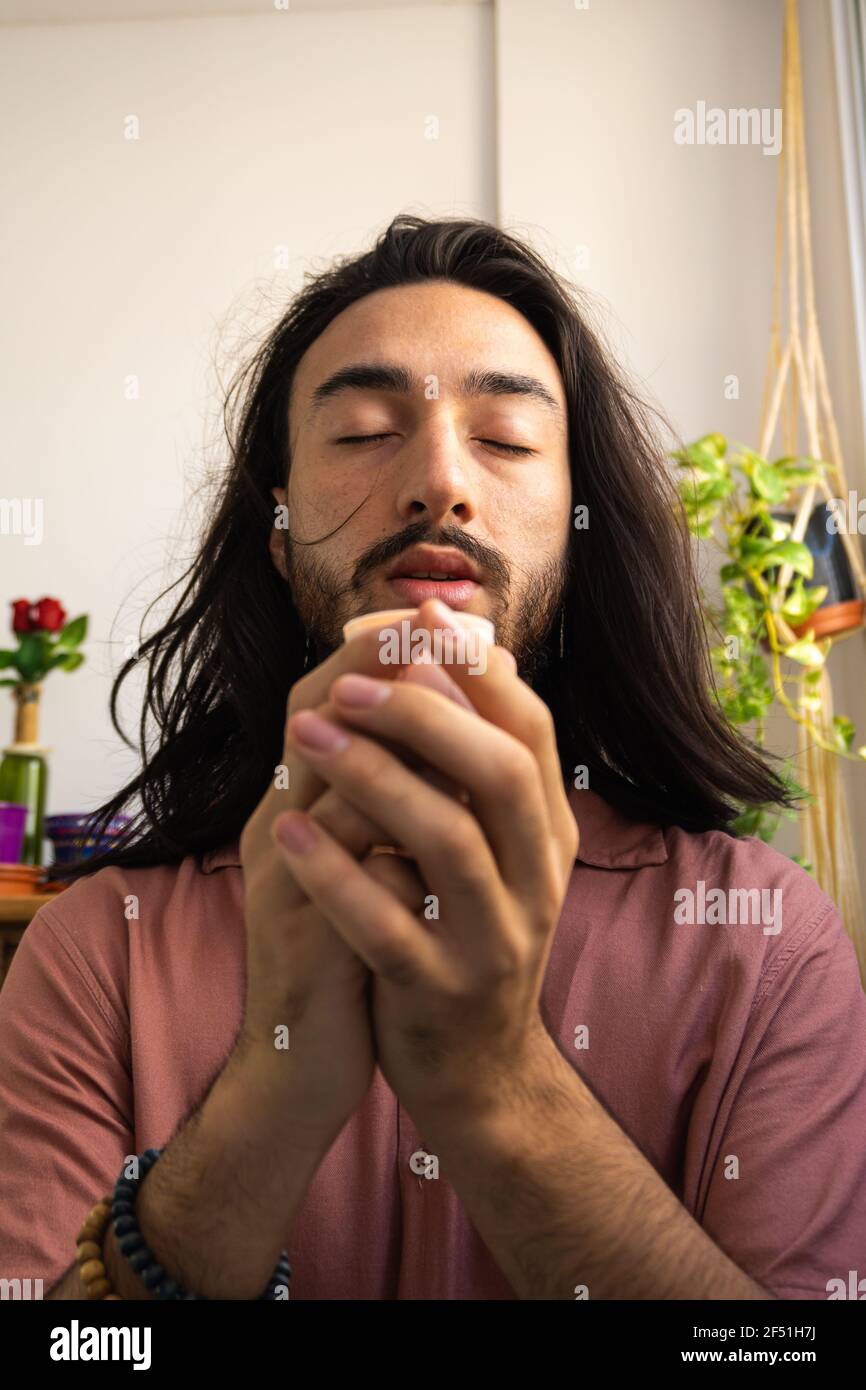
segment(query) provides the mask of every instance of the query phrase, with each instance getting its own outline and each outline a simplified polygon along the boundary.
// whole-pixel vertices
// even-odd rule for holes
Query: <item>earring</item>
[[[560,633],[560,659],[564,658],[565,630],[565,609],[564,606],[561,610]]]
[[[303,670],[306,672],[309,666],[311,647],[310,635],[306,632],[305,641],[305,652]]]

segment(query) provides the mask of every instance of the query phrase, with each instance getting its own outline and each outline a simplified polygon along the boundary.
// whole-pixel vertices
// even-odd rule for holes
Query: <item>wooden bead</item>
[[[100,1222],[104,1222],[110,1216],[111,1210],[111,1203],[99,1202],[92,1210],[88,1219]]]
[[[88,1240],[78,1244],[77,1249],[77,1258],[79,1263],[87,1260],[96,1259],[101,1259],[102,1255],[102,1246],[98,1241]]]
[[[95,1280],[104,1278],[106,1273],[105,1264],[99,1259],[91,1259],[80,1265],[80,1278],[85,1285],[88,1285]]]
[[[111,1283],[105,1278],[91,1282],[87,1287],[87,1297],[92,1300],[103,1299],[111,1292]]]
[[[104,1301],[124,1301],[121,1296],[117,1294],[112,1292],[104,1295]]]
[[[88,1220],[81,1228],[76,1238],[76,1245],[89,1241],[97,1240],[101,1238],[103,1231],[102,1227]]]

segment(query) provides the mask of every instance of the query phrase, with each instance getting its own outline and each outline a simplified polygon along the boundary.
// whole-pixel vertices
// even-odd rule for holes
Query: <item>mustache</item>
[[[414,546],[421,544],[448,546],[462,553],[476,565],[482,576],[493,588],[507,593],[510,578],[508,566],[497,552],[457,528],[441,528],[438,533],[428,523],[423,521],[414,524],[376,544],[358,561],[352,581],[352,588],[357,589],[370,574],[397,558]]]

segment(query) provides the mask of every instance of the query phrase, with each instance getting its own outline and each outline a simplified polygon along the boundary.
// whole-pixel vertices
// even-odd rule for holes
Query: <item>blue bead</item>
[[[137,1224],[134,1216],[130,1215],[123,1215],[116,1220],[114,1224],[114,1231],[116,1236],[120,1237],[137,1230]]]
[[[176,1300],[182,1293],[180,1287],[174,1279],[165,1276],[157,1292],[160,1299],[169,1300]]]
[[[122,1236],[118,1241],[118,1246],[121,1252],[125,1255],[131,1255],[144,1247],[145,1243],[141,1233],[136,1230]]]
[[[146,1247],[133,1254],[130,1258],[130,1264],[134,1271],[140,1274],[146,1267],[152,1263],[153,1257]]]
[[[154,1290],[165,1278],[165,1270],[158,1264],[150,1263],[141,1271],[140,1276],[146,1287],[150,1290]]]

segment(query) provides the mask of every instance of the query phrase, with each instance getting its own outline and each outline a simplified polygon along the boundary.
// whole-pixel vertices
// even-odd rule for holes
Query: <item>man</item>
[[[204,1298],[257,1299],[285,1247],[294,1298],[818,1299],[862,1260],[866,1241],[866,1007],[853,951],[834,906],[803,870],[759,841],[728,833],[738,804],[786,803],[784,783],[724,721],[713,699],[687,535],[647,420],[557,278],[531,250],[486,223],[402,217],[364,254],[309,282],[231,391],[232,460],[199,554],[170,619],[142,645],[156,742],[143,747],[142,773],[101,810],[102,823],[137,798],[142,806],[124,847],[91,866],[28,927],[0,997],[1,1274],[44,1278],[52,1299],[85,1296],[75,1257],[75,1232],[132,1155],[162,1147],[135,1200],[137,1223],[155,1261],[184,1289]],[[498,641],[480,662],[386,664],[378,626],[342,645],[342,626],[352,615],[417,608],[412,630],[432,636],[460,610],[492,619]],[[108,1230],[103,1281],[125,1299],[151,1296]],[[757,894],[772,915],[720,911]]]

